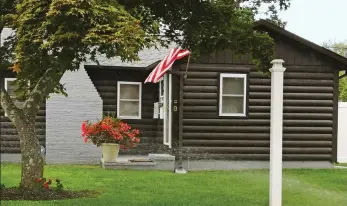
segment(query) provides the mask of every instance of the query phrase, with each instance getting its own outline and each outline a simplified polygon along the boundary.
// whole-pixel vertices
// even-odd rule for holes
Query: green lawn
[[[104,170],[97,166],[60,166],[45,166],[45,177],[60,178],[66,188],[73,190],[91,189],[103,193],[97,198],[91,198],[56,201],[15,201],[1,202],[1,205],[23,205],[27,206],[38,205],[71,205],[75,206],[100,205],[105,206],[112,205],[152,205],[157,206],[174,205],[195,205],[202,206],[206,205],[249,206],[268,206],[268,170],[215,171],[211,172],[191,172],[185,175],[174,174],[170,172],[156,171]],[[283,206],[325,206],[329,205],[347,206],[347,169],[311,170],[285,170],[283,182]],[[10,164],[1,164],[1,182],[7,186],[13,186],[18,185],[20,178],[20,169],[18,165]]]

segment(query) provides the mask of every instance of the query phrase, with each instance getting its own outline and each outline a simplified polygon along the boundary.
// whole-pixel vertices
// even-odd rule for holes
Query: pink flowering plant
[[[91,123],[88,121],[84,121],[82,124],[82,136],[85,142],[91,141],[94,145],[99,146],[103,143],[115,143],[120,145],[121,149],[129,149],[135,147],[140,141],[139,135],[140,133],[139,129],[134,129],[126,123],[118,119],[109,116],[105,116],[104,118],[99,121],[95,123]]]

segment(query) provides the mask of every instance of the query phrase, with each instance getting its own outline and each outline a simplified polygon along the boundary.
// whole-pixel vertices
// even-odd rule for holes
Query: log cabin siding
[[[183,145],[185,149],[185,155],[191,158],[220,158],[248,160],[268,160],[269,156],[270,136],[270,101],[271,91],[270,78],[256,71],[253,67],[249,65],[249,101],[247,106],[249,115],[244,119],[232,117],[219,117],[218,113],[219,77],[219,72],[233,73],[246,72],[237,66],[212,65],[211,69],[206,69],[210,66],[206,64],[201,65],[192,65],[187,73],[188,77],[184,87],[183,110]],[[284,97],[283,156],[284,160],[332,160],[333,122],[334,115],[333,108],[333,95],[334,77],[333,70],[327,67],[318,66],[299,70],[297,66],[287,66],[284,78]],[[186,70],[183,66],[181,71]],[[199,71],[199,67],[204,68]]]
[[[3,109],[0,104],[0,143],[1,147],[0,152],[3,153],[15,153],[20,154],[20,142],[18,134],[14,125],[9,119],[9,118],[5,116],[5,113]],[[41,105],[40,109],[36,117],[36,130],[37,136],[41,145],[45,147],[46,137],[46,106],[45,101]],[[15,78],[15,73],[9,72],[0,72],[1,77],[0,80],[1,88],[4,88],[4,83],[5,78]]]
[[[149,153],[164,151],[167,149],[163,144],[163,120],[153,119],[153,109],[154,103],[159,101],[159,95],[158,84],[148,83],[143,83],[148,74],[148,72],[136,70],[126,70],[126,68],[120,70],[108,69],[103,69],[92,67],[86,67],[86,70],[103,101],[103,114],[117,117],[117,82],[121,81],[142,82],[142,115],[141,119],[124,119],[125,122],[129,123],[132,127],[140,130],[141,134],[141,142],[137,147],[129,150],[121,150],[120,154],[146,155]]]
[[[270,76],[257,71],[251,61],[251,55],[244,55],[238,56],[229,51],[219,51],[211,55],[203,55],[191,65],[186,73],[186,64],[175,66],[182,72],[187,74],[187,79],[184,86],[183,111],[183,146],[185,151],[184,156],[191,159],[219,159],[242,160],[269,160],[270,144],[270,115],[271,81]],[[317,53],[284,37],[275,36],[275,57],[285,60],[284,84],[283,131],[283,160],[298,161],[334,161],[336,153],[336,127],[337,83],[337,75],[332,63]],[[220,117],[218,113],[219,105],[219,73],[248,73],[248,79],[248,114],[246,118],[232,117]]]

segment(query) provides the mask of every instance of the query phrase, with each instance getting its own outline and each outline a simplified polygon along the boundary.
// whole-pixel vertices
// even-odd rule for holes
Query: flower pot
[[[102,146],[102,158],[104,162],[111,162],[116,161],[116,159],[118,155],[120,147],[120,145],[119,144],[111,143],[102,143],[101,148]]]

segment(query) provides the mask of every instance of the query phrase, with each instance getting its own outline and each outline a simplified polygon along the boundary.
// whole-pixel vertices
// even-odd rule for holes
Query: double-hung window
[[[18,87],[15,83],[16,78],[5,78],[4,81],[5,84],[4,87],[7,92],[11,98],[14,104],[19,108],[21,108],[23,106],[24,102],[17,99],[15,92],[18,88]],[[5,112],[5,116],[9,116],[6,114]]]
[[[246,116],[246,96],[247,74],[239,74],[223,73],[220,75],[219,96],[219,116]]]
[[[142,83],[140,82],[130,82],[118,81],[117,86],[117,117],[121,119],[141,119],[141,105]]]

